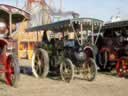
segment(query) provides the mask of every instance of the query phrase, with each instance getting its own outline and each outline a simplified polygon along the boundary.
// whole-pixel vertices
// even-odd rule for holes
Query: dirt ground
[[[77,78],[69,84],[64,82],[59,79],[57,79],[50,77],[43,79],[38,79],[33,76],[34,75],[22,74],[20,75],[20,79],[17,87],[16,88],[8,86],[4,83],[1,81],[4,79],[1,79],[0,84],[0,96],[128,96],[128,79],[120,78],[115,75],[116,74],[108,73],[98,73],[95,81],[91,82],[85,81],[87,80],[82,80],[78,78]],[[22,59],[22,65],[23,65],[30,62],[27,61],[23,61]],[[30,64],[28,64],[26,65],[30,66]],[[31,69],[30,67],[27,68]]]

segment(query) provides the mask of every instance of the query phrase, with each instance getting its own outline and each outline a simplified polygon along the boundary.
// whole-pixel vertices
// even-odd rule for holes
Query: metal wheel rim
[[[70,82],[72,80],[73,76],[73,71],[72,67],[73,67],[71,63],[72,62],[69,62],[68,60],[64,62],[61,64],[61,71],[62,79],[67,82]]]
[[[99,59],[100,66],[102,66],[104,70],[106,68],[108,61],[108,55],[107,51],[105,51],[101,53],[100,52]],[[104,60],[103,61],[103,59],[104,59]]]
[[[95,66],[93,62],[94,61],[88,60],[88,62],[85,62],[83,65],[83,75],[84,79],[90,80],[95,76],[96,72]]]
[[[35,57],[34,68],[37,74],[40,76],[42,75],[44,70],[43,71],[44,67],[44,59],[41,53],[40,51],[40,53],[36,53]]]

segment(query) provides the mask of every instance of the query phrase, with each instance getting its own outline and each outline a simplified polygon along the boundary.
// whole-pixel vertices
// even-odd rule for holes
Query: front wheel
[[[62,80],[66,81],[67,82],[71,82],[73,80],[74,74],[74,65],[73,65],[71,60],[70,59],[67,59],[63,60],[60,66],[60,73]]]
[[[123,70],[124,72],[123,66],[125,62],[125,60],[119,60],[116,65],[116,70],[119,77],[123,77],[124,75],[123,74]]]
[[[18,64],[18,60],[15,56],[14,58],[14,55],[9,55],[7,59],[6,69],[7,71],[5,74],[7,84],[11,86],[16,86],[17,84],[18,79],[19,80],[20,71],[19,62]]]
[[[83,65],[83,70],[82,75],[83,73],[83,78],[89,81],[93,81],[94,80],[96,76],[97,70],[96,64],[94,59],[90,58],[86,59],[86,60]]]

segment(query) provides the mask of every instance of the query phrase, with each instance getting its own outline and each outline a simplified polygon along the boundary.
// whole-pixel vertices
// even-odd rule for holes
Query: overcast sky
[[[63,10],[66,11],[73,11],[78,12],[81,16],[82,17],[92,17],[107,21],[108,20],[109,20],[111,16],[114,16],[118,14],[119,12],[122,18],[123,17],[128,17],[128,0],[63,0]],[[0,3],[8,4],[12,5],[16,5],[16,0],[0,0]],[[59,2],[59,0],[53,0],[54,2],[53,6],[54,4],[54,6],[58,6]],[[20,7],[23,6],[25,0],[19,0],[20,3],[19,4]]]

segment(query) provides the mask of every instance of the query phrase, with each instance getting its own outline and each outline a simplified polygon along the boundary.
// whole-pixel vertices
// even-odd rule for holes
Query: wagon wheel
[[[105,71],[106,70],[111,71],[112,70],[111,65],[107,64],[110,62],[108,62],[109,56],[109,52],[108,51],[104,51],[99,53],[97,58],[98,60],[97,59],[98,63],[97,61],[99,68],[100,66],[100,70]]]
[[[39,78],[40,77],[46,77],[49,71],[49,60],[48,53],[43,49],[39,48],[38,50],[37,48],[33,55],[32,60],[32,71],[35,77]]]
[[[123,77],[123,65],[124,61],[123,63],[124,60],[119,60],[116,65],[116,70],[119,77]]]
[[[85,79],[89,81],[93,81],[95,78],[97,71],[96,64],[94,60],[95,59],[90,58],[86,59],[86,60],[83,65],[83,69],[82,74],[84,78]]]
[[[5,74],[7,84],[12,86],[16,86],[18,80],[19,80],[20,71],[19,62],[18,64],[18,59],[15,57],[11,55],[9,55],[7,61],[6,68],[7,72]]]
[[[72,79],[73,81],[74,73],[74,65],[73,65],[71,60],[70,59],[67,59],[63,60],[63,61],[60,66],[60,73],[62,80],[63,80],[69,83],[69,81],[70,83]]]

